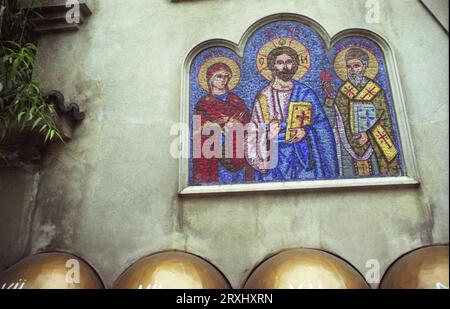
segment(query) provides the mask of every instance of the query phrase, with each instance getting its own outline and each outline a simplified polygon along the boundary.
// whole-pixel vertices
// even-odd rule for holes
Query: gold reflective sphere
[[[43,253],[27,257],[23,260],[9,268],[0,276],[0,289],[103,289],[104,287],[102,282],[94,269],[78,257],[65,253],[55,252],[50,253]]]
[[[358,271],[345,261],[333,255],[320,250],[308,249],[293,249],[284,251],[271,257],[265,261],[255,269],[248,279],[244,287],[246,289],[366,289],[370,287]]]
[[[449,285],[449,249],[448,245],[437,245],[421,248],[413,251],[401,257],[390,266],[383,277],[380,288],[385,289],[435,289],[444,288],[448,289]]]
[[[182,252],[174,251],[168,251],[155,254],[142,258],[130,267],[119,277],[114,285],[115,289],[230,289],[229,284],[222,274],[210,263],[194,255]]]

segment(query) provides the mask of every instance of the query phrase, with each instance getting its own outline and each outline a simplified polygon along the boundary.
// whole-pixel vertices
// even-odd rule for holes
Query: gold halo
[[[300,62],[299,67],[293,79],[300,80],[308,71],[311,66],[311,57],[308,49],[300,42],[292,38],[285,37],[272,40],[263,45],[258,52],[256,59],[256,63],[258,70],[263,77],[268,80],[272,80],[272,73],[268,66],[268,62],[267,58],[270,52],[275,48],[284,46],[293,48],[297,53],[299,57]]]
[[[226,64],[232,71],[232,75],[230,80],[228,83],[228,89],[231,90],[235,88],[238,84],[240,80],[240,75],[241,71],[238,64],[230,58],[221,56],[222,57],[214,57],[209,59],[204,62],[200,68],[198,73],[198,77],[199,85],[207,92],[209,92],[209,88],[207,78],[207,70],[213,65],[220,63]]]
[[[347,71],[345,57],[346,52],[351,48],[358,48],[364,50],[369,56],[369,61],[368,66],[365,73],[365,76],[373,80],[377,75],[379,71],[379,64],[373,52],[365,48],[357,46],[351,46],[339,52],[335,58],[334,63],[334,69],[338,77],[343,81],[347,80]]]

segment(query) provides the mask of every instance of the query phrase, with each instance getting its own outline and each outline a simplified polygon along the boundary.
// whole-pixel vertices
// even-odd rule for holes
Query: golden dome
[[[448,245],[437,245],[422,248],[412,251],[402,256],[393,263],[388,269],[383,277],[380,288],[385,289],[422,289],[449,288],[449,249]]]
[[[168,251],[155,254],[142,258],[131,266],[119,277],[114,285],[115,289],[227,289],[231,287],[228,282],[218,269],[208,262],[194,255],[188,253],[176,251]]]
[[[290,249],[277,254],[271,257],[258,266],[250,276],[245,284],[244,288],[251,289],[355,289],[368,289],[368,285],[360,273],[347,262],[336,256],[320,250],[310,249]]]
[[[92,267],[78,257],[70,254],[59,252],[52,252],[33,255],[28,257],[9,268],[5,272],[0,275],[0,288],[8,289],[103,289],[104,286],[100,278]]]

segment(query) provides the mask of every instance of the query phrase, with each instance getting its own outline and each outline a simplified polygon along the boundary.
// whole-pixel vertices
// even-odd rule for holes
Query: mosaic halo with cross
[[[209,92],[209,89],[207,77],[207,72],[210,67],[218,63],[222,63],[227,65],[231,69],[232,75],[228,83],[228,88],[230,91],[235,88],[238,84],[240,80],[241,75],[241,71],[239,65],[235,61],[230,58],[222,56],[218,56],[220,57],[215,57],[207,59],[202,65],[199,70],[198,74],[198,78],[199,84],[206,92]]]
[[[378,74],[379,70],[379,64],[376,57],[373,52],[365,48],[357,46],[351,46],[344,49],[337,54],[334,61],[334,69],[337,75],[340,79],[344,81],[348,79],[346,63],[345,56],[348,50],[355,47],[360,49],[364,51],[368,54],[369,58],[369,62],[367,68],[365,72],[365,76],[371,79],[375,79]]]
[[[267,58],[270,52],[276,48],[284,46],[289,47],[295,50],[299,57],[300,63],[298,69],[293,78],[294,80],[299,80],[307,73],[311,66],[311,57],[308,49],[299,41],[289,37],[280,38],[274,39],[268,42],[261,47],[256,57],[256,62],[257,68],[260,73],[264,78],[268,80],[272,80],[272,73],[268,66],[268,60]]]

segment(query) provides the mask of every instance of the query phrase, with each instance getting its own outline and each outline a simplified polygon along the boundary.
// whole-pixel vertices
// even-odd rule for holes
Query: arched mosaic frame
[[[223,47],[235,53],[238,57],[243,58],[245,48],[253,34],[263,27],[274,22],[297,22],[309,27],[317,33],[322,39],[328,52],[337,44],[348,38],[357,37],[370,40],[380,48],[383,56],[389,90],[392,101],[390,105],[396,121],[396,134],[401,150],[402,176],[354,178],[344,178],[309,180],[293,180],[289,181],[224,184],[191,185],[190,178],[191,129],[182,127],[180,131],[181,145],[181,157],[179,161],[179,187],[178,191],[179,195],[242,192],[293,190],[360,187],[409,185],[416,186],[420,184],[420,179],[416,163],[403,93],[395,56],[390,44],[383,37],[369,30],[356,28],[344,30],[331,37],[325,29],[317,22],[305,16],[289,13],[281,13],[262,18],[247,29],[238,44],[224,39],[214,39],[202,42],[193,48],[187,53],[182,69],[180,115],[180,122],[186,124],[191,124],[190,113],[191,108],[190,97],[190,73],[193,62],[198,55],[207,49],[217,47]]]

